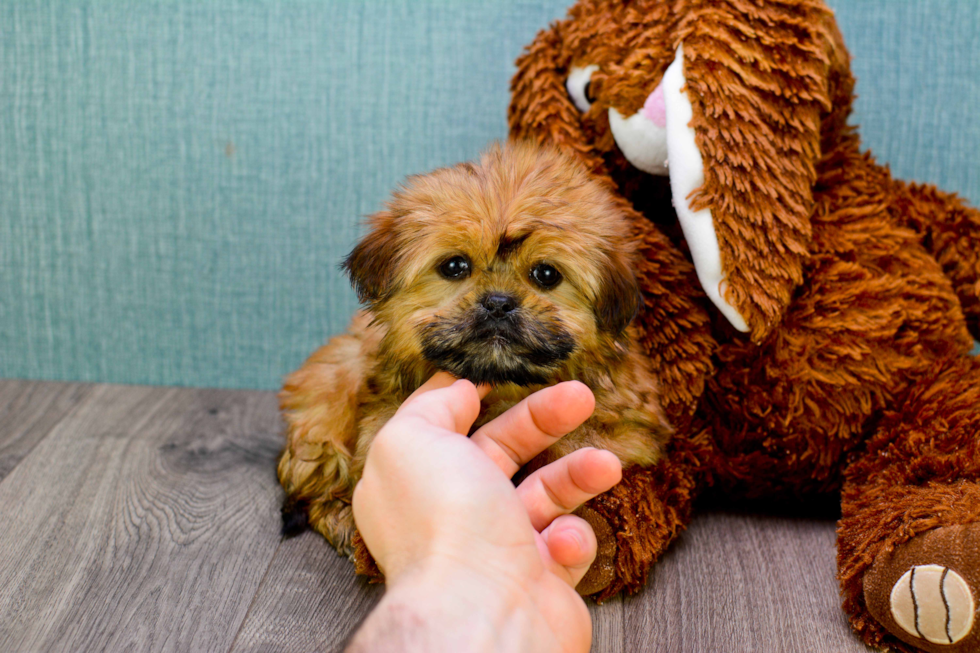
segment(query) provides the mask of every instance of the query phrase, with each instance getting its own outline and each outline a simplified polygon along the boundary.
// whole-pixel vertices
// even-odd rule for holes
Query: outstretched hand
[[[466,438],[488,389],[440,372],[410,396],[375,438],[353,498],[354,516],[361,535],[387,579],[388,593],[354,639],[350,649],[360,651],[392,646],[407,650],[484,650],[585,651],[590,647],[591,625],[586,605],[574,590],[596,556],[596,537],[585,521],[568,513],[621,480],[621,464],[613,453],[583,448],[531,473],[516,489],[509,479],[525,463],[586,420],[595,408],[591,391],[580,382],[565,382],[534,393]]]

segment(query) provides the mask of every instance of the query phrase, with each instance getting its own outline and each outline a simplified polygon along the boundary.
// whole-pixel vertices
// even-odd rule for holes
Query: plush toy
[[[582,161],[630,205],[634,232],[646,256],[638,272],[646,301],[638,319],[642,346],[653,362],[670,419],[677,431],[667,460],[652,468],[630,468],[621,485],[589,504],[609,525],[599,529],[601,556],[580,590],[600,598],[641,587],[652,564],[690,520],[693,500],[708,487],[753,497],[842,492],[838,547],[844,609],[864,641],[905,651],[979,651],[980,634],[980,364],[969,355],[980,326],[980,214],[952,194],[894,179],[865,152],[848,118],[854,93],[849,56],[830,10],[818,0],[581,0],[562,21],[539,33],[518,61],[509,116],[512,136],[553,144]]]

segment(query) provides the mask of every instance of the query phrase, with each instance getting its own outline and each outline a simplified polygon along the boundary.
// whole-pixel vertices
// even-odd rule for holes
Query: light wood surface
[[[0,384],[0,651],[338,651],[384,590],[353,576],[351,565],[312,532],[290,540],[280,539],[278,507],[282,497],[273,470],[282,435],[273,393],[6,381]],[[715,511],[699,514],[689,530],[658,566],[647,588],[638,595],[591,606],[595,652],[657,651],[784,651],[859,652],[868,650],[852,635],[840,610],[834,571],[834,520]]]

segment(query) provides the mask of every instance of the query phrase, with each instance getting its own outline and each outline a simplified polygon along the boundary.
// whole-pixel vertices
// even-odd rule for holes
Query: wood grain
[[[627,633],[623,598],[618,596],[597,605],[589,599],[587,603],[592,620],[593,639],[591,649],[592,653],[628,653],[634,649],[627,649]]]
[[[43,382],[20,380],[0,380],[0,467],[0,481],[50,432],[50,430],[92,392],[92,386],[84,384]]]
[[[870,650],[853,634],[840,607],[836,578],[835,525],[833,520],[797,519],[768,515],[750,515],[715,512],[697,515],[689,529],[656,567],[646,590],[624,601],[627,636],[626,650],[670,653],[680,651],[724,651],[734,653],[757,651],[818,651],[830,653],[866,653]]]
[[[0,506],[4,506],[5,527],[0,533],[0,651],[186,650],[227,651],[278,544],[278,494],[272,467],[280,442],[274,397],[269,393],[175,390],[101,385],[0,483]]]
[[[300,536],[282,542],[257,593],[232,650],[236,652],[253,651],[339,651],[384,593],[383,585],[367,583],[364,577],[355,577],[352,562],[338,554],[319,534],[308,531]]]

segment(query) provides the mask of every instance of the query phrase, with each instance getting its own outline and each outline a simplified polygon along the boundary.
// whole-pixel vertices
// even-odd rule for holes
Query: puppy
[[[350,503],[372,439],[406,397],[438,370],[494,387],[484,401],[474,431],[541,387],[576,378],[595,393],[595,414],[530,463],[535,468],[583,446],[600,447],[614,452],[626,466],[655,464],[671,432],[658,399],[656,383],[630,324],[643,302],[633,273],[634,253],[627,222],[612,194],[575,162],[531,144],[493,146],[477,163],[466,163],[410,178],[381,212],[369,217],[370,231],[342,263],[365,309],[355,314],[348,333],[333,338],[287,378],[279,398],[287,427],[287,445],[278,463],[278,476],[285,490],[284,533],[294,534],[309,524],[343,553],[350,554],[354,525]]]

